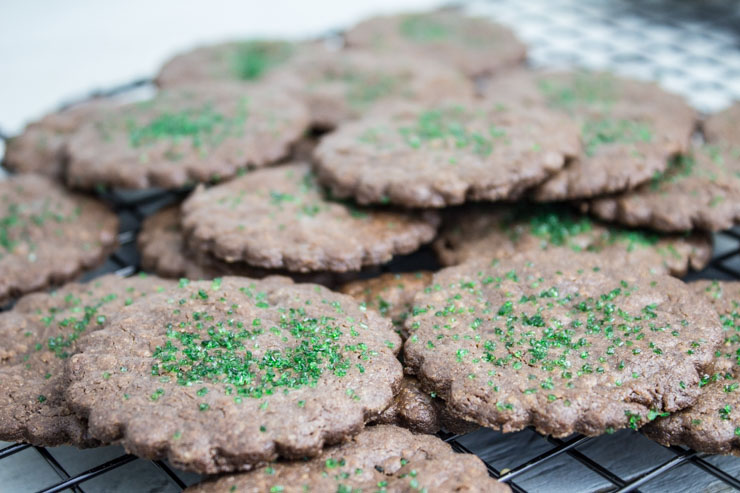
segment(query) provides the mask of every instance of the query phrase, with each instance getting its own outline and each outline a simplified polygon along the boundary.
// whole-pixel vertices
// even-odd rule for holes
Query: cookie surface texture
[[[641,276],[632,269],[609,271],[564,253],[559,260],[474,261],[439,271],[428,288],[415,297],[415,314],[405,321],[410,334],[404,346],[405,363],[426,388],[435,389],[454,415],[509,433],[530,426],[542,433],[565,437],[575,431],[590,436],[628,427],[637,428],[661,415],[690,406],[698,399],[700,379],[723,339],[720,321],[708,302],[697,296],[680,280],[663,275]]]
[[[703,380],[702,392],[697,402],[691,407],[657,420],[644,428],[644,432],[648,437],[666,445],[683,445],[706,453],[740,455],[740,282],[698,281],[688,284],[697,294],[709,299],[718,312],[724,329],[724,345],[719,349],[714,371]]]
[[[169,282],[153,277],[136,276],[129,278],[108,275],[86,283],[71,283],[51,293],[34,293],[21,298],[11,310],[0,314],[0,332],[5,342],[0,353],[0,375],[5,390],[0,397],[0,440],[29,443],[40,446],[51,446],[70,444],[80,447],[100,445],[98,441],[89,436],[85,422],[74,415],[67,405],[63,395],[68,382],[64,376],[64,364],[77,350],[79,339],[91,332],[102,329],[116,312],[125,306],[134,304],[168,286]]]
[[[213,182],[228,179],[248,169],[266,166],[286,156],[290,150],[290,145],[301,137],[308,124],[308,111],[299,101],[281,92],[264,89],[246,89],[228,85],[214,86],[196,86],[161,92],[153,99],[116,108],[80,128],[68,142],[69,163],[67,169],[67,183],[74,187],[89,188],[104,186],[130,189],[163,188],[178,188],[200,182]]]
[[[316,149],[317,171],[321,181],[338,197],[353,197],[360,203],[393,203],[408,207],[442,207],[467,201],[496,200],[519,197],[525,189],[539,183],[563,167],[567,157],[576,155],[580,148],[577,128],[566,119],[545,109],[528,109],[503,106],[496,102],[440,103],[433,105],[404,105],[345,124],[322,140]]]
[[[201,473],[247,470],[268,460],[317,456],[325,445],[336,443],[360,431],[365,422],[388,407],[403,375],[396,354],[401,344],[389,321],[370,311],[360,311],[354,300],[313,284],[293,284],[288,278],[274,277],[258,281],[245,278],[228,277],[211,281],[180,282],[178,287],[121,312],[106,328],[87,337],[81,352],[71,358],[66,370],[71,383],[65,395],[77,414],[87,419],[91,435],[102,441],[119,441],[130,452],[146,458],[167,458],[177,467]]]
[[[645,227],[668,232],[679,232],[695,230],[718,231],[728,229],[740,221],[740,147],[734,148],[727,146],[709,145],[692,149],[692,154],[673,159],[666,171],[655,176],[651,181],[628,193],[594,199],[585,205],[585,209],[597,217],[631,226]]]
[[[304,163],[295,163],[254,172],[225,184],[210,188],[197,190],[182,206],[182,224],[189,244],[194,250],[207,253],[228,262],[242,261],[256,267],[284,269],[297,272],[328,271],[344,272],[360,270],[364,266],[386,263],[396,254],[411,253],[434,237],[440,218],[432,211],[418,213],[363,209],[350,204],[331,200],[318,184],[310,166]]]
[[[476,76],[493,73],[519,64],[525,59],[526,47],[509,29],[487,19],[467,16],[455,12],[435,11],[437,12],[416,13],[372,18],[362,22],[346,33],[347,44],[351,47],[359,47],[386,53],[408,53],[421,58],[430,58],[457,68],[470,76]]]
[[[380,488],[390,491],[423,491],[508,492],[510,488],[490,477],[483,463],[471,454],[460,454],[453,452],[449,445],[438,438],[430,435],[416,435],[409,431],[393,426],[381,425],[370,427],[340,446],[325,450],[321,455],[311,460],[272,464],[265,469],[211,480],[189,488],[187,493],[249,492],[281,491],[288,493],[308,491],[375,491]]]
[[[706,266],[712,256],[712,238],[707,234],[697,233],[690,235],[667,235],[644,230],[630,229],[602,223],[564,207],[515,206],[511,207],[482,207],[466,207],[448,212],[444,219],[444,225],[434,243],[434,249],[443,265],[456,265],[474,258],[506,258],[520,253],[542,258],[548,255],[555,256],[563,252],[570,253],[577,252],[585,256],[598,257],[600,265],[617,267],[628,266],[642,272],[671,274],[677,276],[683,275],[690,269],[699,270]]]
[[[117,244],[118,217],[102,203],[88,197],[71,193],[49,179],[39,175],[28,174],[12,176],[0,181],[0,305],[16,296],[70,280],[85,270],[100,265]]]

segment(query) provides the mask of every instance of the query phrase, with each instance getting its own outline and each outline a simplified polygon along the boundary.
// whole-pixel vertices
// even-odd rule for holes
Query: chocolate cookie
[[[382,315],[392,320],[394,326],[401,336],[405,337],[403,330],[404,321],[413,307],[412,303],[416,293],[425,288],[432,278],[432,272],[419,271],[412,273],[386,273],[374,278],[353,281],[345,284],[339,288],[339,292],[350,295],[364,304],[368,308],[378,311]]]
[[[688,231],[695,229],[718,231],[730,228],[740,220],[740,149],[712,145],[695,148],[690,156],[682,156],[672,159],[667,170],[632,192],[595,199],[581,205],[585,210],[600,218],[632,226],[642,226],[668,232]]]
[[[656,421],[645,427],[644,432],[647,436],[665,445],[683,445],[706,453],[740,455],[740,282],[699,281],[688,284],[698,295],[709,299],[719,313],[724,331],[724,344],[718,352],[713,374],[702,379],[702,391],[698,400],[693,406]]]
[[[435,237],[439,217],[433,212],[412,213],[359,209],[349,204],[330,200],[317,183],[308,164],[294,163],[287,165],[254,172],[225,184],[206,189],[198,188],[182,205],[182,222],[190,248],[230,262],[242,261],[254,266],[300,272],[360,270],[363,266],[381,264],[390,260],[394,254],[410,253]]]
[[[137,239],[137,243],[140,255],[141,269],[147,272],[151,272],[166,278],[178,278],[208,279],[207,273],[202,270],[189,253],[185,250],[183,234],[180,226],[180,205],[176,204],[162,209],[143,220]]]
[[[89,102],[82,103],[61,111],[49,114],[37,121],[29,124],[20,135],[10,139],[7,143],[3,164],[8,169],[17,173],[35,173],[47,176],[51,178],[62,178],[66,161],[66,144],[70,136],[83,124],[112,106],[111,102],[100,100],[94,100]]]
[[[164,88],[171,88],[199,82],[228,81],[250,84],[258,82],[273,70],[292,58],[298,49],[298,45],[286,41],[266,40],[247,40],[239,42],[232,42],[198,48],[176,56],[166,62],[156,77],[157,85]]]
[[[336,274],[327,272],[305,273],[290,273],[253,267],[241,262],[229,263],[206,254],[193,251],[186,246],[180,222],[180,205],[173,205],[156,212],[144,220],[137,239],[140,255],[141,267],[144,271],[151,272],[163,277],[176,279],[183,278],[202,280],[208,280],[229,275],[262,278],[272,275],[287,275],[297,282],[312,282],[331,287],[338,282]]]
[[[321,128],[332,128],[344,121],[359,117],[380,104],[385,104],[394,100],[432,102],[442,99],[471,97],[474,92],[473,84],[457,70],[430,60],[398,54],[391,56],[358,50],[351,50],[335,52],[314,50],[297,57],[270,75],[266,82],[284,87],[301,96],[308,107],[314,125]]]
[[[308,124],[307,110],[300,102],[279,92],[262,89],[245,89],[221,85],[160,92],[153,100],[119,107],[81,128],[68,142],[69,161],[66,180],[74,187],[91,188],[101,185],[142,190],[151,187],[176,188],[197,182],[212,182],[230,178],[247,169],[268,165],[287,155],[290,145],[301,137]]]
[[[706,266],[712,255],[712,239],[710,235],[698,233],[689,236],[681,235],[665,235],[648,231],[622,228],[596,222],[565,207],[523,205],[511,207],[467,207],[451,211],[446,216],[443,228],[434,246],[442,265],[455,265],[474,258],[507,258],[519,253],[532,255],[542,259],[545,254],[558,255],[564,250],[580,252],[585,256],[597,256],[600,265],[617,267],[628,266],[639,271],[683,276],[689,268],[699,270]]]
[[[80,338],[88,333],[102,329],[122,307],[138,302],[144,297],[161,289],[171,283],[152,277],[138,276],[124,279],[114,275],[108,275],[84,284],[75,283],[67,285],[54,292],[32,294],[21,298],[11,311],[0,313],[0,331],[4,342],[0,352],[0,376],[4,389],[0,396],[0,440],[30,443],[39,446],[54,446],[62,444],[72,444],[76,446],[92,446],[100,444],[88,435],[86,424],[71,412],[63,396],[67,381],[64,376],[64,366],[70,355],[76,352]]]
[[[118,441],[130,452],[145,458],[167,458],[177,467],[205,474],[248,469],[279,457],[299,459],[318,455],[324,446],[336,443],[360,431],[366,421],[383,411],[390,403],[403,375],[396,354],[401,342],[388,321],[372,311],[362,312],[351,298],[312,284],[293,284],[288,278],[273,277],[258,281],[246,278],[229,277],[212,281],[181,282],[178,287],[124,309],[102,330],[87,336],[79,353],[68,360],[67,373],[70,383],[65,397],[76,413],[88,422],[90,434],[103,442]]]
[[[514,101],[536,108],[545,105],[573,118],[581,128],[582,153],[562,170],[534,189],[532,195],[536,200],[549,201],[591,197],[607,193],[614,193],[635,188],[666,168],[668,158],[677,153],[686,151],[695,125],[695,113],[681,97],[663,91],[656,84],[621,78],[607,73],[577,72],[560,72],[534,73],[528,78],[526,72],[518,71],[511,75],[514,80],[507,80],[508,73],[491,80],[486,95],[489,99],[510,103]]]
[[[419,433],[435,434],[442,429],[459,434],[470,433],[479,427],[475,424],[452,416],[443,401],[435,396],[431,395],[423,390],[419,381],[414,376],[404,376],[401,387],[388,408],[372,422],[379,424],[391,424],[403,427]]]
[[[484,18],[467,16],[456,12],[438,11],[376,17],[363,21],[346,33],[345,38],[349,46],[376,50],[387,54],[408,53],[417,57],[434,59],[459,69],[470,76],[489,74],[520,63],[526,58],[526,47],[509,29]]]
[[[676,278],[660,275],[642,276],[633,269],[608,270],[583,260],[577,255],[564,253],[556,258],[528,256],[510,261],[480,260],[445,269],[436,274],[430,288],[416,295],[414,314],[405,321],[410,334],[404,346],[405,362],[427,389],[435,389],[454,415],[509,433],[532,425],[541,433],[561,437],[576,432],[591,436],[630,426],[635,429],[658,416],[688,407],[698,400],[700,379],[722,341],[722,327],[713,308]]]
[[[413,298],[417,292],[425,288],[432,278],[431,272],[420,272],[413,273],[386,273],[374,278],[352,281],[341,286],[338,291],[349,295],[360,301],[365,308],[370,308],[391,319],[396,330],[403,338],[407,337],[403,325],[404,321],[412,309]],[[384,424],[394,424],[408,428],[415,432],[430,433],[437,433],[441,428],[461,434],[473,431],[478,425],[461,420],[450,415],[443,401],[423,391],[417,379],[412,376],[405,376],[401,386],[392,403],[374,422]]]
[[[416,435],[409,431],[393,426],[381,425],[368,428],[342,445],[325,450],[319,456],[307,461],[285,462],[275,463],[256,471],[213,479],[187,489],[187,493],[268,492],[349,492],[372,491],[404,492],[409,491],[489,493],[510,491],[508,486],[490,477],[483,462],[473,455],[454,453],[450,446],[438,438],[428,435]]]
[[[725,110],[709,117],[704,123],[704,132],[706,137],[709,142],[719,144],[726,144],[740,149],[740,101]]]
[[[580,147],[577,128],[562,118],[544,109],[528,110],[487,102],[466,102],[429,105],[400,105],[384,114],[376,114],[344,125],[321,141],[315,153],[319,178],[338,197],[353,197],[360,203],[393,203],[411,207],[440,207],[472,200],[496,200],[517,197],[527,188],[537,184],[562,168],[567,157],[576,155]]]
[[[0,181],[0,305],[16,296],[70,280],[83,271],[101,263],[114,248],[117,240],[118,218],[105,205],[91,198],[71,193],[49,179],[39,175],[28,174],[12,176]]]

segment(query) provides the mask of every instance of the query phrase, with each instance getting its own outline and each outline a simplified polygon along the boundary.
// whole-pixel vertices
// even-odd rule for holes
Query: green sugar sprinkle
[[[280,321],[268,331],[292,336],[295,345],[289,348],[268,350],[262,356],[255,356],[246,346],[266,331],[261,325],[247,324],[233,321],[216,321],[214,317],[203,312],[196,312],[192,323],[185,318],[182,323],[175,323],[173,327],[186,327],[190,324],[190,330],[167,330],[168,341],[162,346],[158,346],[153,353],[154,363],[151,370],[153,376],[174,376],[179,385],[209,382],[234,385],[239,396],[258,398],[272,394],[279,389],[287,390],[316,385],[320,377],[328,371],[338,376],[344,376],[357,358],[367,359],[369,352],[365,343],[341,346],[342,331],[336,326],[334,318],[325,316],[318,318],[308,316],[303,308],[291,308],[282,312]],[[345,353],[355,353],[351,357]]]
[[[666,170],[662,172],[656,172],[650,182],[650,188],[653,190],[658,190],[663,183],[675,183],[686,177],[691,176],[694,170],[696,162],[693,156],[683,155],[679,155],[669,160],[668,166]]]
[[[629,253],[640,247],[654,246],[660,241],[661,235],[646,231],[621,228],[610,226],[604,231],[597,233],[594,222],[587,217],[576,214],[567,208],[563,207],[550,206],[546,207],[529,206],[516,208],[501,222],[501,227],[506,231],[513,242],[519,241],[521,233],[516,229],[516,225],[522,223],[528,224],[530,233],[544,240],[543,248],[551,246],[567,247],[579,252],[583,247],[574,239],[580,236],[589,236],[593,239],[585,249],[592,252],[600,252],[605,246],[617,243],[624,244]]]
[[[617,280],[603,291],[590,292],[572,288],[571,283],[548,285],[544,279],[534,277],[528,272],[511,271],[494,276],[480,270],[476,278],[451,280],[447,287],[451,290],[440,306],[430,305],[414,310],[413,317],[420,317],[435,329],[438,342],[436,351],[444,351],[450,365],[462,366],[460,372],[472,379],[484,376],[495,392],[496,382],[502,372],[519,374],[528,377],[528,384],[517,390],[524,394],[541,395],[549,401],[560,402],[564,390],[577,388],[578,380],[593,375],[614,375],[615,388],[646,377],[633,367],[635,354],[649,354],[656,358],[675,353],[677,347],[664,336],[657,338],[652,334],[675,334],[682,338],[689,321],[675,320],[659,304],[648,302],[628,311],[626,305],[641,299],[649,299],[650,292],[640,293],[641,298],[634,297],[640,285]],[[659,409],[644,416],[628,414],[624,420],[635,426],[664,415]],[[476,314],[468,330],[461,327],[459,317]],[[475,351],[457,345],[460,340],[475,340]],[[486,293],[494,290],[503,296],[496,305]],[[503,412],[510,403],[503,397],[496,406]],[[692,351],[702,346],[703,340],[691,341]],[[665,341],[666,347],[659,346],[658,339]],[[408,339],[407,347],[418,342]],[[726,407],[719,412],[730,415]],[[419,338],[418,343],[427,343]]]
[[[406,144],[413,148],[417,149],[432,141],[450,141],[458,149],[471,149],[476,154],[484,157],[490,155],[494,145],[492,140],[506,134],[499,127],[490,126],[488,136],[468,130],[463,122],[466,117],[465,109],[459,106],[442,109],[427,110],[419,115],[415,126],[409,127],[402,127],[398,129]]]
[[[348,84],[346,95],[347,102],[356,107],[363,108],[368,105],[395,93],[399,90],[400,82],[397,78],[384,74],[378,74],[370,79],[366,76],[345,76],[342,80]]]
[[[420,15],[409,15],[401,23],[399,29],[402,36],[412,41],[421,43],[428,42],[433,42],[447,39],[451,33],[447,26],[432,18]]]
[[[233,72],[237,78],[244,80],[252,80],[259,79],[270,70],[286,61],[292,56],[294,49],[293,45],[285,42],[253,40],[241,43],[237,46],[233,55],[232,66]]]
[[[651,125],[633,120],[604,118],[597,120],[590,120],[582,125],[581,134],[585,151],[588,156],[593,156],[599,148],[605,145],[617,143],[626,144],[634,144],[640,142],[651,142],[653,138]]]
[[[45,199],[41,207],[37,212],[31,213],[27,211],[25,205],[13,203],[8,204],[5,215],[0,217],[0,247],[11,254],[17,246],[23,242],[29,245],[31,250],[35,250],[35,245],[31,242],[30,237],[26,230],[34,227],[42,227],[48,222],[60,223],[77,219],[82,211],[78,206],[70,215],[65,215],[58,212],[58,206]]]
[[[58,326],[67,332],[48,339],[47,344],[48,349],[54,353],[56,357],[63,359],[69,356],[68,350],[85,331],[92,325],[102,325],[105,321],[105,317],[97,315],[97,312],[101,307],[117,298],[116,294],[110,294],[99,299],[96,303],[89,305],[81,306],[82,301],[69,294],[65,301],[70,305],[74,314],[62,319],[57,322]],[[47,326],[55,319],[56,309],[51,309],[49,316],[44,318],[43,321]],[[70,333],[68,329],[72,329]]]
[[[539,89],[545,97],[550,105],[562,109],[571,110],[577,106],[598,107],[608,107],[616,101],[616,92],[614,86],[614,80],[611,76],[603,74],[595,74],[584,72],[578,72],[571,81],[539,80],[538,85]]]
[[[558,246],[564,246],[569,239],[575,236],[590,232],[592,229],[592,222],[586,217],[577,217],[571,214],[554,212],[547,212],[543,210],[533,214],[529,220],[530,229],[531,233],[538,237],[543,238],[550,244]]]
[[[129,144],[135,148],[149,146],[161,141],[168,141],[174,144],[188,139],[195,149],[214,148],[226,138],[243,134],[244,130],[244,124],[247,118],[247,100],[242,98],[236,114],[233,118],[229,118],[215,111],[211,104],[205,104],[198,108],[189,108],[175,112],[164,112],[155,117],[145,124],[138,124],[133,120],[127,120],[126,125],[129,135]],[[170,153],[167,157],[176,158],[175,154]]]

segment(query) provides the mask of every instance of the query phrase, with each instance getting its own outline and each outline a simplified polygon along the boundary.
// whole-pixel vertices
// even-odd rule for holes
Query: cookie
[[[457,68],[470,76],[478,76],[495,72],[521,63],[526,57],[526,47],[508,28],[484,18],[467,16],[457,12],[440,10],[431,12],[415,13],[376,17],[361,22],[345,34],[345,39],[348,46],[375,50],[387,54],[407,53],[420,58],[429,58]]]
[[[124,279],[114,275],[108,275],[89,282],[68,284],[54,292],[30,294],[20,299],[11,310],[0,313],[0,331],[4,342],[0,352],[0,375],[4,390],[0,395],[0,440],[29,443],[39,446],[56,446],[62,444],[70,444],[80,447],[94,446],[101,444],[88,435],[85,422],[74,415],[66,404],[64,393],[67,383],[64,374],[64,364],[77,349],[80,338],[89,333],[103,328],[122,307],[138,302],[143,298],[167,286],[170,282],[151,277],[138,276]]]
[[[37,121],[29,124],[20,135],[10,139],[7,143],[3,164],[6,168],[17,173],[35,173],[58,179],[63,177],[66,160],[66,144],[70,136],[83,124],[113,105],[109,101],[94,100],[75,105],[61,111],[49,114]]]
[[[201,47],[175,56],[164,64],[156,78],[156,84],[163,88],[171,88],[200,82],[227,81],[249,84],[257,83],[273,70],[292,58],[298,49],[298,45],[284,41],[255,39],[238,42],[233,42]]]
[[[378,311],[382,315],[391,319],[396,330],[404,337],[403,326],[405,320],[412,308],[413,299],[416,293],[425,288],[432,278],[432,272],[421,271],[412,273],[386,273],[374,278],[352,281],[341,286],[338,291],[349,295],[362,302],[368,308]]]
[[[567,157],[576,155],[580,150],[577,128],[568,121],[544,109],[529,110],[487,102],[449,103],[430,105],[400,105],[381,114],[374,114],[344,125],[322,139],[315,152],[320,180],[338,197],[353,197],[360,203],[392,203],[410,207],[441,207],[473,200],[498,200],[517,197],[526,189],[537,184],[562,168]]]
[[[296,57],[282,68],[274,71],[265,82],[287,88],[301,97],[308,107],[314,126],[321,128],[333,128],[342,122],[360,117],[381,104],[387,104],[395,100],[433,102],[442,99],[471,97],[474,92],[473,84],[461,73],[453,68],[428,60],[396,53],[392,56],[359,50],[350,50],[335,52],[327,50],[315,50]]]
[[[317,183],[309,165],[301,162],[257,171],[227,183],[207,189],[199,188],[182,205],[182,225],[191,248],[229,262],[244,262],[252,266],[298,272],[327,271],[342,272],[359,270],[364,266],[381,264],[391,260],[393,255],[413,252],[421,245],[432,240],[436,232],[439,218],[434,212],[414,213],[359,209],[350,204],[330,200]]]
[[[283,492],[288,493],[308,491],[335,492],[375,491],[484,492],[510,492],[509,487],[490,477],[483,462],[473,454],[460,454],[453,452],[450,446],[438,438],[430,435],[416,435],[409,431],[393,426],[374,426],[368,428],[342,445],[325,450],[320,456],[307,461],[283,462],[272,464],[263,469],[241,474],[212,479],[187,489],[187,493],[268,492]]]
[[[479,427],[475,424],[452,416],[443,401],[435,396],[431,395],[423,390],[419,381],[414,376],[404,376],[401,386],[389,407],[372,422],[372,423],[401,426],[417,433],[435,434],[442,429],[458,434],[470,433]]]
[[[105,205],[91,198],[71,193],[49,179],[39,175],[26,174],[12,176],[0,181],[0,306],[14,297],[52,285],[57,285],[74,278],[80,273],[101,263],[114,248],[117,242],[118,218]]]
[[[632,226],[648,227],[659,231],[672,232],[696,230],[719,231],[727,229],[740,221],[740,147],[733,149],[726,146],[708,145],[694,148],[691,155],[677,157],[671,161],[667,170],[632,192],[600,198],[582,204],[583,209],[600,218]]]
[[[699,270],[707,265],[712,255],[712,238],[708,234],[697,233],[690,235],[666,235],[643,230],[621,228],[594,221],[565,207],[523,205],[503,207],[467,207],[451,211],[447,214],[440,235],[434,243],[434,248],[442,265],[454,265],[476,258],[507,258],[519,253],[532,255],[542,258],[546,255],[557,256],[563,251],[576,251],[587,257],[596,257],[602,266],[628,266],[642,272],[669,274],[676,276],[683,276],[690,269]]]
[[[621,78],[611,74],[585,71],[532,73],[530,78],[525,71],[518,71],[511,76],[514,80],[506,80],[508,73],[491,80],[486,93],[487,98],[509,104],[513,101],[536,108],[545,105],[575,120],[581,129],[582,150],[578,158],[573,160],[560,172],[555,174],[532,191],[532,198],[541,201],[552,201],[590,197],[633,189],[666,169],[668,157],[687,151],[695,123],[695,113],[681,97],[668,93],[651,83]]]
[[[740,101],[723,111],[711,116],[703,124],[705,136],[710,143],[730,145],[737,148],[740,147]]]
[[[361,302],[363,306],[377,311],[385,317],[391,319],[396,331],[404,340],[407,334],[403,327],[404,321],[413,308],[412,304],[415,294],[426,287],[431,280],[433,273],[420,271],[413,273],[386,273],[374,278],[352,281],[340,286],[339,292],[350,295]],[[475,430],[477,425],[461,420],[450,415],[443,401],[423,391],[417,379],[412,376],[404,376],[402,384],[392,403],[374,422],[382,424],[393,424],[407,428],[417,432],[434,434],[443,428],[454,433],[463,434]]]
[[[121,310],[105,329],[88,335],[80,352],[69,360],[66,373],[70,383],[65,396],[76,414],[87,421],[91,435],[103,442],[118,441],[131,453],[148,459],[167,458],[178,468],[207,474],[248,469],[279,457],[296,459],[318,455],[324,446],[334,444],[360,431],[366,421],[387,408],[403,375],[395,353],[400,349],[400,338],[393,332],[390,322],[372,311],[361,311],[353,299],[312,284],[294,284],[287,278],[273,277],[258,281],[246,278],[228,277],[211,281],[182,281],[178,287]]]
[[[308,124],[307,110],[299,101],[278,91],[259,89],[248,90],[222,85],[160,92],[154,99],[120,107],[85,125],[71,137],[68,144],[69,161],[66,180],[72,187],[93,188],[99,185],[132,189],[143,189],[152,187],[177,188],[199,182],[211,182],[228,179],[246,170],[271,164],[288,154],[290,145],[301,137]]]
[[[713,374],[702,379],[702,392],[697,402],[691,407],[655,421],[643,429],[646,436],[665,445],[683,445],[701,452],[716,454],[740,454],[740,282],[706,281],[699,281],[688,284],[698,295],[708,299],[719,313],[724,330],[724,343],[718,352]]]
[[[204,280],[208,280],[229,275],[262,278],[275,274],[287,275],[297,282],[314,282],[331,288],[339,281],[336,274],[327,272],[307,273],[290,273],[253,267],[241,262],[228,263],[208,255],[190,250],[186,245],[180,222],[180,205],[173,205],[160,210],[145,219],[137,239],[140,255],[141,267],[144,271],[154,273],[164,278]]]
[[[564,252],[556,258],[530,255],[505,261],[478,260],[435,273],[431,287],[416,295],[414,314],[405,321],[410,334],[404,346],[405,365],[419,377],[425,389],[435,389],[454,415],[508,433],[531,425],[540,433],[561,437],[577,432],[590,436],[630,427],[635,429],[658,416],[688,407],[698,400],[700,379],[722,341],[722,327],[712,307],[677,278],[661,275],[644,275],[631,268],[608,270]]]

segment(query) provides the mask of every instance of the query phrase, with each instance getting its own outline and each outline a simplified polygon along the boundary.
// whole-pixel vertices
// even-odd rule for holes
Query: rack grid
[[[740,96],[740,4],[731,1],[647,0],[639,1],[559,0],[479,0],[457,6],[472,13],[486,15],[509,25],[530,45],[530,63],[535,66],[578,66],[593,69],[609,69],[629,76],[656,80],[668,89],[684,94],[700,111],[716,111]],[[456,451],[477,454],[485,463],[491,475],[509,484],[514,492],[541,491],[740,491],[740,458],[708,455],[680,447],[664,447],[629,429],[594,438],[576,435],[563,439],[541,436],[530,428],[510,435],[482,428],[466,435],[439,433]],[[149,461],[132,456],[116,446],[85,450],[63,447],[49,448],[0,443],[0,491],[76,492],[111,491],[179,491],[201,479],[198,475],[173,469],[166,461]],[[157,209],[183,198],[183,194],[160,191],[126,192],[114,190],[100,195],[115,208],[121,219],[120,246],[100,268],[85,275],[89,279],[112,271],[126,277],[140,269],[135,239],[142,220]],[[700,272],[691,272],[685,279],[740,279],[740,227],[714,235],[715,253],[710,265]],[[398,271],[428,267],[433,258],[428,249],[390,263],[383,270]],[[114,97],[147,87],[151,81],[138,80],[122,86],[92,93],[90,97]]]

